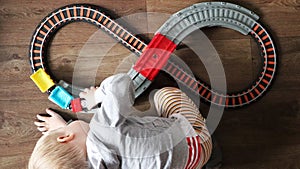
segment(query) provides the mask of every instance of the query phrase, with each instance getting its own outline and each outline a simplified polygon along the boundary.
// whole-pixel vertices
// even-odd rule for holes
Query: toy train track
[[[146,50],[147,45],[128,31],[107,16],[100,7],[86,4],[79,4],[69,5],[56,10],[49,14],[37,27],[31,41],[30,45],[29,54],[30,62],[33,73],[31,77],[43,93],[47,91],[50,94],[48,98],[63,108],[75,107],[79,100],[72,97],[69,93],[78,93],[78,90],[66,83],[58,83],[53,81],[46,63],[47,55],[47,49],[52,36],[62,27],[68,23],[82,21],[90,23],[98,27],[110,35],[138,56],[143,55],[139,59],[137,63],[128,73],[133,78],[136,89],[136,97],[140,95],[151,83],[158,71],[143,71],[145,67],[153,67],[168,70],[171,75],[200,96],[202,98],[214,104],[229,107],[241,106],[252,102],[262,95],[268,88],[275,74],[276,62],[276,57],[275,48],[270,36],[262,26],[257,21],[259,17],[252,12],[242,7],[230,3],[218,2],[213,2],[209,3],[199,3],[180,11],[175,14],[159,29],[154,38],[150,43],[147,49],[156,48],[160,48],[167,51],[163,54],[152,55],[151,50]],[[239,93],[227,94],[219,94],[203,83],[193,78],[178,65],[174,64],[169,58],[171,53],[182,40],[196,28],[197,29],[209,26],[220,26],[230,28],[238,31],[245,35],[251,34],[260,45],[263,53],[264,65],[261,75],[252,87]],[[154,59],[152,65],[149,65],[150,62],[144,62],[148,59]],[[162,40],[162,44],[157,42]],[[169,44],[169,48],[164,47]],[[69,92],[65,91],[66,88]]]
[[[276,56],[275,47],[271,38],[267,31],[256,21],[260,18],[250,10],[234,4],[222,2],[208,2],[206,3],[201,3],[193,5],[178,12],[171,16],[161,27],[155,34],[165,38],[160,38],[160,41],[169,41],[173,42],[173,49],[185,38],[191,33],[197,29],[205,27],[219,26],[229,28],[237,31],[245,35],[251,34],[260,46],[264,61],[262,71],[260,75],[253,85],[250,88],[240,92],[230,94],[218,93],[202,82],[197,80],[186,74],[179,68],[173,64],[167,63],[166,57],[158,59],[159,53],[147,55],[146,51],[139,59],[141,65],[136,64],[134,68],[138,72],[146,68],[160,68],[159,64],[165,61],[164,67],[172,76],[191,90],[199,95],[207,101],[220,106],[231,107],[242,106],[251,103],[259,97],[266,91],[275,75],[276,63]],[[143,75],[147,78],[146,82],[149,78],[149,75]],[[151,74],[150,80],[154,79]],[[146,60],[148,62],[141,63]],[[169,49],[163,49],[167,51]]]

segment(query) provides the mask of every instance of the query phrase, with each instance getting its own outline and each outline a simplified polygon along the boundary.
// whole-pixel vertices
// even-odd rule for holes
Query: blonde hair
[[[83,152],[85,150],[80,150],[74,146],[69,143],[61,143],[56,140],[60,136],[59,132],[52,131],[54,132],[51,132],[47,135],[42,136],[38,141],[29,160],[28,167],[28,169],[71,169],[69,168],[76,169],[83,169],[88,168],[87,161],[86,163],[86,158]]]

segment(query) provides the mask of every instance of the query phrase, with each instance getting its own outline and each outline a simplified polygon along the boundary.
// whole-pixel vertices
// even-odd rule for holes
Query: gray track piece
[[[247,9],[235,4],[223,2],[207,2],[205,3],[201,3],[195,4],[176,13],[171,16],[160,28],[157,32],[164,35],[171,40],[177,44],[178,44],[187,36],[192,32],[196,30],[204,27],[208,27],[217,26],[233,29],[245,35],[247,35],[251,30],[251,29],[259,18],[259,16]]]
[[[138,72],[136,71],[132,68],[128,71],[127,75],[128,74],[133,81],[133,83],[135,90],[135,97],[137,97],[143,93],[150,85],[152,83],[151,81],[147,79]]]

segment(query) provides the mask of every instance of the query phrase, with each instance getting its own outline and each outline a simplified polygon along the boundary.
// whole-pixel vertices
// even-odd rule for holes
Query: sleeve
[[[100,141],[99,142],[97,138],[93,133],[89,133],[89,134],[86,141],[87,153],[87,161],[90,169],[115,169],[119,168],[120,162],[118,159],[117,154],[113,151],[109,149]]]
[[[96,102],[101,103],[101,107],[96,114],[97,116],[97,120],[103,124],[108,125],[114,127],[119,124],[122,120],[132,112],[132,106],[134,102],[134,90],[132,81],[127,74],[118,74],[110,77],[104,80],[96,91],[95,94],[95,98]]]

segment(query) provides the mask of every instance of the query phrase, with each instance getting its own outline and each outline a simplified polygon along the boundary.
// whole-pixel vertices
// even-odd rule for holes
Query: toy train
[[[48,91],[49,95],[48,99],[59,106],[63,109],[70,109],[74,112],[78,112],[83,110],[83,107],[80,98],[75,98],[66,90],[62,87],[55,84],[48,74],[43,70],[45,69],[40,68],[40,69],[30,76],[30,77],[35,83],[40,90],[40,91],[44,93]]]

